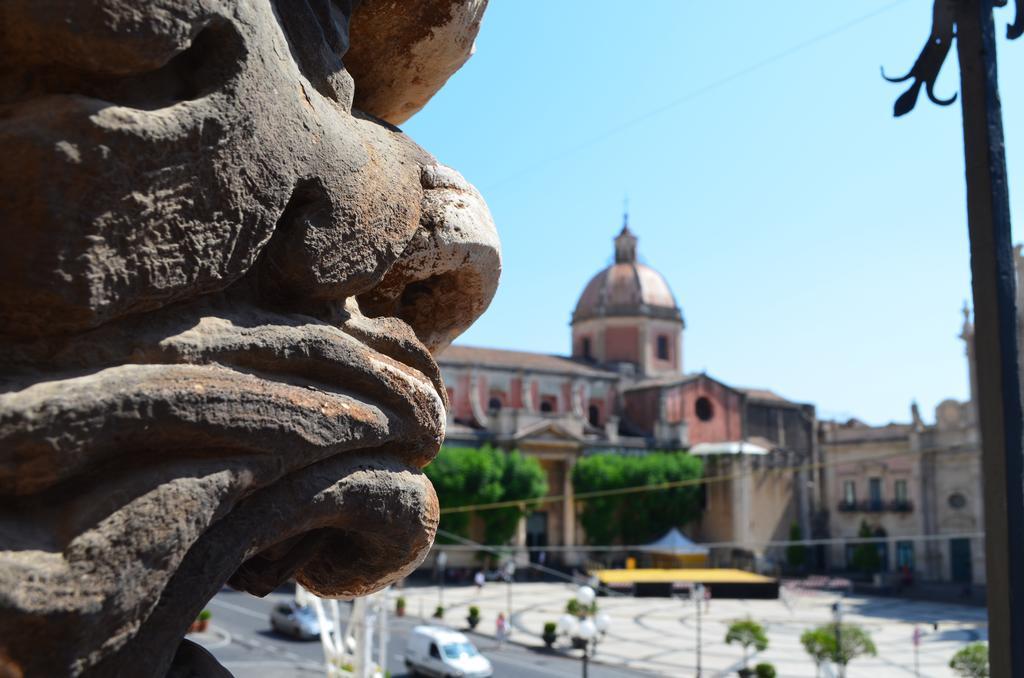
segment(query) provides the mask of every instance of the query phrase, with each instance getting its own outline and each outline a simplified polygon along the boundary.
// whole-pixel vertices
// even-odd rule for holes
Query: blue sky
[[[459,341],[466,344],[557,353],[569,351],[569,315],[588,278],[609,262],[626,194],[642,260],[664,273],[684,311],[684,369],[706,372],[732,385],[769,387],[790,398],[817,404],[820,417],[858,417],[874,423],[907,419],[915,397],[927,418],[941,399],[967,396],[966,367],[959,335],[961,305],[970,295],[959,103],[942,109],[922,100],[910,115],[894,120],[890,109],[904,87],[883,82],[878,67],[901,76],[913,63],[930,30],[931,0],[790,1],[782,3],[649,0],[633,3],[563,0],[540,3],[491,0],[473,58],[404,129],[442,161],[461,171],[486,196],[503,240],[504,264],[501,286],[488,312]],[[1007,86],[1024,77],[1024,41],[999,41],[1000,74],[1014,223],[1023,220],[1020,169],[1024,161],[1024,88]],[[957,91],[956,58],[949,58],[938,83],[940,96]],[[996,11],[1000,37],[1014,10]]]

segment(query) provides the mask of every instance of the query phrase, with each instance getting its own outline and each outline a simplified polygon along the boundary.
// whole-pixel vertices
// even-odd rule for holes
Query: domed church
[[[637,261],[637,238],[625,224],[615,240],[615,262],[597,274],[587,283],[572,315],[572,336],[573,358],[609,365],[632,365],[639,377],[679,374],[682,370],[682,332],[685,326],[681,311],[667,282],[659,272]]]
[[[792,467],[813,459],[815,417],[814,406],[789,401],[768,390],[737,388],[704,374],[683,372],[683,313],[663,274],[638,260],[638,240],[624,216],[622,229],[613,239],[614,263],[595,274],[583,289],[571,317],[572,353],[568,356],[452,344],[438,359],[448,390],[450,405],[445,444],[455,447],[478,447],[486,444],[536,457],[547,474],[550,493],[565,498],[544,505],[525,519],[515,545],[528,548],[532,560],[547,548],[546,563],[575,566],[584,556],[570,547],[586,542],[573,507],[572,469],[580,456],[599,453],[642,454],[649,450],[685,450],[704,456],[707,476],[734,473],[748,467],[757,471],[731,481],[708,484],[703,518],[687,532],[700,541],[750,543],[750,562],[767,556],[755,544],[772,539],[786,539],[792,522],[798,521],[810,535],[811,499],[798,481]],[[729,558],[745,551],[733,549]]]

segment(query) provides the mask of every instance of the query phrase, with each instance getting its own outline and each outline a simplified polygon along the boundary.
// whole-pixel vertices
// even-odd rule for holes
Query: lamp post
[[[611,622],[610,617],[604,613],[600,613],[591,618],[587,617],[596,597],[594,589],[589,586],[580,586],[576,593],[575,598],[581,609],[582,619],[569,614],[562,615],[557,624],[559,632],[566,634],[572,639],[573,646],[582,650],[582,678],[587,678],[591,656],[596,653],[596,647],[599,640],[607,631]]]
[[[507,604],[509,627],[508,625],[509,632],[511,629],[512,605],[512,586],[516,568],[514,561],[510,559],[504,566],[504,573],[507,584]]]
[[[842,657],[842,648],[841,643],[842,637],[841,633],[842,611],[841,604],[837,601],[832,606],[835,625],[835,630],[836,650],[834,659],[838,667],[838,671],[840,678],[845,678],[845,664],[841,661]]]
[[[439,601],[438,606],[443,609],[444,605],[444,593],[445,571],[448,559],[446,552],[439,550],[436,560],[436,563],[439,570]]]
[[[696,608],[696,674],[697,678],[701,678],[702,674],[702,625],[701,606],[705,599],[705,589],[703,584],[697,583],[691,589],[691,597],[695,604]]]

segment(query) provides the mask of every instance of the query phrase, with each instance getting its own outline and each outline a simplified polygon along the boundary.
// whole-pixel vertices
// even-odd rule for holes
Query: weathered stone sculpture
[[[432,544],[439,506],[421,469],[438,450],[445,422],[445,390],[432,357],[488,306],[500,267],[498,244],[487,208],[477,191],[392,127],[419,108],[469,55],[486,0],[246,0],[5,0],[0,8],[0,376],[0,675],[221,675],[212,657],[181,639],[188,624],[223,583],[260,595],[292,577],[321,595],[355,596],[381,588],[415,568]]]

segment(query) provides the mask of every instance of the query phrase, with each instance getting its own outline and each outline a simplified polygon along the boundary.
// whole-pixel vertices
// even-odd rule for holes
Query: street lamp
[[[561,617],[558,624],[560,630],[571,637],[575,648],[582,649],[582,678],[587,678],[590,658],[596,651],[598,641],[608,630],[612,621],[606,613],[600,613],[591,618],[585,615],[582,619],[566,614]],[[588,615],[596,597],[596,592],[589,586],[582,586],[577,589],[575,597],[580,606],[581,614]]]
[[[511,630],[512,604],[512,584],[516,570],[516,566],[513,560],[509,559],[504,566],[504,573],[507,584],[507,605],[509,621],[508,629]]]
[[[845,678],[845,665],[841,662],[842,652],[841,639],[842,641],[841,630],[842,614],[841,603],[838,601],[832,604],[832,610],[834,618],[835,638],[836,650],[834,659],[838,667],[838,671],[840,678]]]
[[[443,609],[444,605],[444,600],[443,596],[444,592],[445,572],[446,566],[448,561],[448,557],[446,551],[439,550],[436,559],[436,563],[439,570],[439,601],[438,606]]]
[[[691,597],[695,603],[697,628],[696,639],[696,674],[697,678],[701,678],[702,674],[702,640],[701,607],[702,603],[705,599],[705,589],[703,583],[697,583],[690,589]]]

